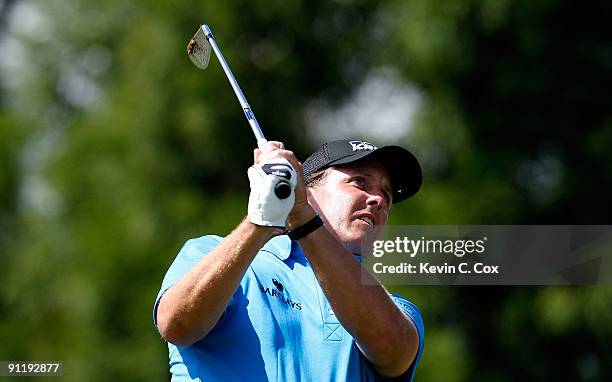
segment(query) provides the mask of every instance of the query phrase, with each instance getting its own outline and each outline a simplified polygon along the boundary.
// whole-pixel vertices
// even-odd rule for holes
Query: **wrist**
[[[248,216],[244,219],[244,223],[248,225],[253,233],[257,235],[260,235],[265,238],[266,241],[274,237],[275,236],[283,234],[286,229],[277,227],[269,226],[262,226],[254,223],[250,221]]]
[[[288,232],[288,236],[292,241],[296,241],[301,239],[307,236],[325,224],[318,214],[316,214],[311,220],[307,222],[303,225],[292,230]]]

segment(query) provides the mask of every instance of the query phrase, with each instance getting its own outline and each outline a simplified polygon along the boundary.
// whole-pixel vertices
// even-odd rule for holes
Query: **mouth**
[[[359,218],[358,219],[365,222],[370,226],[374,226],[374,221],[369,217],[364,216]]]

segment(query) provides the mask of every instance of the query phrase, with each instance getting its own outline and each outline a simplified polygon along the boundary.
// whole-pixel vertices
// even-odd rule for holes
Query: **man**
[[[162,337],[168,341],[172,381],[339,381],[412,380],[423,349],[423,323],[417,307],[399,296],[392,296],[361,267],[359,254],[374,226],[386,224],[391,205],[407,198],[417,192],[421,184],[421,169],[413,154],[395,145],[379,148],[367,142],[343,140],[325,143],[302,164],[279,142],[268,142],[265,148],[254,152],[254,165],[248,171],[251,188],[248,215],[227,237],[205,236],[187,242],[166,274],[155,305],[154,318]],[[296,188],[288,197],[277,192],[280,183]]]

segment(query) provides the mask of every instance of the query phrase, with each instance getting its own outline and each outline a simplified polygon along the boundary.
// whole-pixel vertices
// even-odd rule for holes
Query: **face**
[[[373,159],[366,159],[349,165],[332,168],[322,183],[310,189],[313,206],[321,216],[338,240],[350,251],[357,254],[361,253],[361,247],[364,238],[373,231],[374,226],[386,224],[391,204],[392,189],[388,172],[380,163]]]

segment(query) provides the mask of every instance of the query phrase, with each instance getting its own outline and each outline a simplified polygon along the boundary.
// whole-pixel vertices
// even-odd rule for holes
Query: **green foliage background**
[[[417,196],[393,209],[392,224],[603,224],[610,222],[612,181],[612,86],[611,3],[602,1],[415,0],[273,1],[193,2],[183,1],[4,0],[0,5],[0,262],[3,287],[0,291],[0,360],[64,360],[66,381],[168,380],[166,347],[152,326],[152,304],[164,273],[185,239],[208,233],[226,234],[245,215],[248,185],[245,174],[255,144],[234,96],[214,57],[206,74],[194,68],[183,51],[200,22],[209,22],[268,137],[283,141],[303,159],[318,143],[307,132],[306,109],[317,100],[337,107],[351,97],[372,70],[389,67],[398,75],[396,84],[417,87],[423,96],[408,136],[397,142],[414,150],[424,166],[424,186]],[[604,286],[584,287],[416,287],[394,288],[420,306],[426,321],[426,349],[416,377],[420,381],[608,381],[612,379],[612,288]],[[373,125],[365,138],[375,141],[380,132]]]

